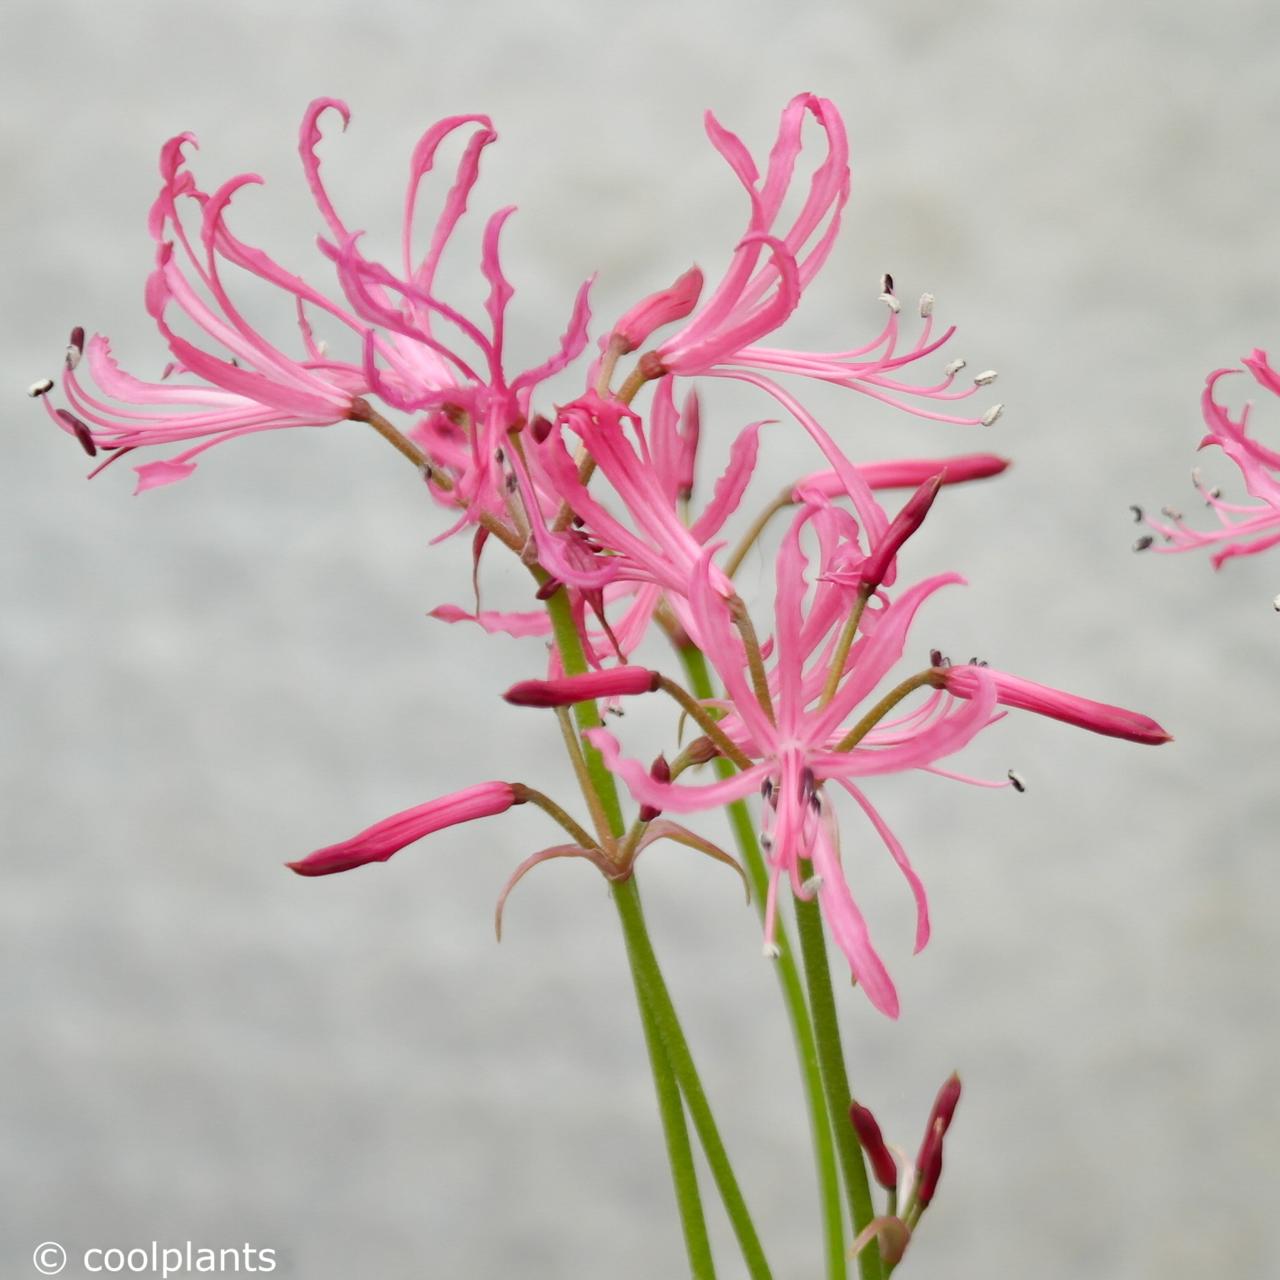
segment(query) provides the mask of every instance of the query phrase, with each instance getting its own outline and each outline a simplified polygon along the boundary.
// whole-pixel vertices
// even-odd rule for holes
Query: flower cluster
[[[1195,471],[1192,479],[1205,504],[1213,510],[1219,527],[1202,531],[1188,524],[1181,513],[1170,507],[1162,508],[1161,518],[1147,516],[1140,507],[1133,508],[1135,517],[1153,532],[1139,536],[1134,549],[1167,553],[1212,548],[1211,561],[1215,569],[1233,557],[1256,554],[1280,543],[1280,453],[1261,443],[1249,430],[1250,405],[1246,405],[1237,418],[1219,398],[1219,383],[1242,370],[1223,368],[1208,374],[1202,396],[1202,412],[1208,430],[1199,447],[1217,446],[1239,468],[1247,493],[1257,501],[1251,505],[1225,501],[1217,488],[1206,488]],[[1241,362],[1259,387],[1273,395],[1280,395],[1280,378],[1264,351],[1256,349]]]
[[[942,764],[1012,706],[1104,733],[1154,744],[1168,737],[1150,718],[1049,689],[980,664],[952,665],[936,652],[914,672],[897,676],[918,610],[939,589],[962,581],[954,572],[899,586],[900,556],[946,485],[997,474],[1006,463],[990,454],[858,465],[792,388],[808,379],[840,386],[930,420],[972,426],[993,424],[1002,406],[966,407],[996,379],[991,370],[959,383],[965,361],[940,357],[954,330],[935,328],[933,297],[921,297],[911,335],[892,278],[880,280],[885,322],[870,340],[816,353],[767,344],[824,266],[838,232],[851,184],[845,128],[831,102],[805,94],[788,103],[763,170],[740,139],[708,114],[707,135],[747,197],[749,216],[713,286],[696,267],[639,302],[599,335],[577,396],[558,406],[539,399],[544,383],[589,349],[589,280],[566,305],[563,332],[536,368],[508,371],[504,339],[512,287],[502,263],[501,236],[513,209],[500,207],[483,222],[478,270],[486,296],[480,321],[441,294],[438,269],[472,200],[483,152],[497,137],[486,116],[452,116],[426,131],[412,154],[398,262],[376,261],[335,208],[320,170],[321,121],[350,116],[344,103],[322,98],[305,112],[299,150],[322,226],[317,246],[337,285],[332,296],[313,287],[231,230],[230,205],[254,174],[202,191],[186,164],[190,135],[175,137],[161,152],[162,184],[148,223],[157,251],[145,301],[170,356],[159,378],[142,380],[120,369],[104,336],[73,332],[56,405],[52,381],[35,386],[56,424],[108,463],[141,447],[183,445],[176,454],[137,465],[139,491],[187,478],[205,448],[251,431],[356,422],[374,427],[418,467],[428,494],[449,518],[440,536],[469,529],[475,561],[493,541],[511,549],[530,572],[530,609],[513,613],[441,604],[435,616],[521,636],[554,637],[546,676],[509,690],[510,702],[555,708],[590,818],[582,825],[560,804],[522,784],[492,780],[416,807],[288,865],[304,876],[326,875],[387,858],[425,834],[533,801],[572,837],[531,856],[511,879],[548,857],[586,856],[613,880],[629,877],[639,851],[662,837],[732,862],[704,837],[665,818],[762,796],[759,832],[768,868],[763,938],[772,953],[781,889],[817,903],[855,978],[877,1009],[894,1017],[899,1003],[841,861],[840,795],[864,816],[906,878],[917,907],[916,949],[930,937],[925,887],[868,793],[877,776],[911,769],[961,778]],[[731,379],[755,388],[814,442],[816,471],[791,481],[730,551],[726,534],[755,477],[763,419],[740,428],[710,492],[699,488],[703,434],[699,379]],[[647,766],[631,757],[595,716],[594,701],[666,692],[702,730],[698,739]],[[761,627],[735,587],[735,572],[770,516],[792,511],[777,553],[771,616]],[[668,675],[630,661],[654,633],[708,659],[724,694],[696,695]],[[266,285],[294,318],[297,342],[289,352],[249,324],[233,295],[230,278]],[[420,190],[436,176],[446,147],[460,152],[443,184],[442,213],[421,247],[415,237]],[[1258,496],[1262,466],[1276,462],[1223,415],[1223,445],[1250,462]],[[629,827],[612,816],[601,767],[625,784],[639,810]],[[720,780],[691,784],[680,776],[718,760]],[[885,510],[880,495],[895,487],[914,490],[898,511]],[[321,324],[345,351],[317,337]]]

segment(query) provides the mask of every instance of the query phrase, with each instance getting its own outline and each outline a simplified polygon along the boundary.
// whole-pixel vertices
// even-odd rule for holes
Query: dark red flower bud
[[[656,781],[663,783],[670,783],[671,775],[670,767],[664,755],[660,753],[656,758],[650,768],[650,776]],[[645,804],[640,809],[639,818],[641,822],[649,822],[660,816],[662,810],[656,806]]]
[[[886,577],[898,552],[906,541],[922,524],[943,482],[943,474],[938,474],[925,482],[916,490],[890,524],[877,544],[870,552],[861,567],[861,590],[868,592],[874,591]]]
[[[897,1191],[897,1166],[883,1139],[878,1123],[870,1110],[855,1101],[850,1106],[850,1119],[863,1150],[869,1159],[873,1174],[882,1187],[889,1191]]]

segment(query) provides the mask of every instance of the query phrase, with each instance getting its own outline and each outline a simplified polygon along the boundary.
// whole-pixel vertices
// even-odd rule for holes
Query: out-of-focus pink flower
[[[314,851],[303,858],[285,865],[302,876],[322,876],[350,870],[374,862],[384,862],[406,846],[447,827],[502,813],[522,800],[516,788],[507,782],[493,781],[478,784],[396,814],[377,823],[348,840]]]
[[[1217,446],[1239,467],[1247,492],[1259,502],[1253,505],[1223,501],[1216,489],[1205,490],[1195,475],[1196,484],[1206,504],[1212,508],[1220,523],[1217,529],[1198,530],[1190,526],[1179,512],[1167,507],[1163,511],[1164,520],[1145,516],[1145,522],[1162,541],[1148,535],[1140,537],[1134,548],[1165,553],[1213,547],[1211,561],[1215,569],[1232,557],[1255,554],[1280,543],[1280,453],[1262,444],[1249,431],[1250,403],[1235,417],[1216,397],[1219,381],[1241,370],[1220,368],[1209,375],[1202,395],[1202,411],[1208,430],[1199,447]],[[1272,367],[1265,352],[1257,348],[1242,362],[1259,386],[1273,395],[1280,395],[1280,376]],[[1139,520],[1144,518],[1140,509],[1134,508]]]

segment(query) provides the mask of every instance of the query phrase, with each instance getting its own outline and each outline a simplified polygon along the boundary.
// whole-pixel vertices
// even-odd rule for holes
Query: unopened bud
[[[514,706],[562,707],[597,698],[648,693],[659,688],[661,676],[657,673],[641,667],[629,665],[550,680],[532,680],[519,682],[506,691],[503,698]]]
[[[894,558],[907,539],[921,526],[941,486],[943,476],[939,474],[922,484],[909,499],[890,524],[882,537],[863,562],[860,571],[861,579],[860,590],[869,593],[875,590],[888,574]]]
[[[883,1139],[879,1125],[871,1111],[855,1101],[850,1105],[850,1119],[862,1148],[870,1163],[873,1175],[882,1187],[893,1193],[897,1188],[897,1166]]]
[[[650,768],[650,777],[661,783],[669,783],[671,779],[670,767],[664,755],[660,753],[656,758]],[[639,820],[646,823],[652,821],[660,815],[662,811],[659,807],[647,804],[643,804],[640,809]]]

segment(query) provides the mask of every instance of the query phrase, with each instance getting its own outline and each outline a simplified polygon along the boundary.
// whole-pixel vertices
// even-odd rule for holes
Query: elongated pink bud
[[[863,562],[860,571],[861,579],[860,590],[867,592],[874,591],[890,573],[894,559],[904,543],[921,526],[942,484],[942,477],[939,473],[918,487],[891,522],[885,532]]]
[[[655,691],[659,686],[660,674],[645,668],[628,665],[620,667],[550,680],[527,680],[513,685],[503,696],[508,702],[518,706],[551,707],[568,706],[595,698],[639,694]]]
[[[334,874],[373,862],[384,862],[405,846],[446,827],[502,813],[524,799],[511,783],[492,781],[476,785],[391,816],[346,841],[314,851],[303,859],[285,864],[301,876],[317,876]]]
[[[958,1073],[953,1072],[941,1087],[935,1099],[930,1115],[927,1129],[932,1130],[935,1123],[941,1122],[944,1135],[949,1128],[961,1096],[962,1086]]]
[[[1030,711],[1101,734],[1150,745],[1156,745],[1172,740],[1172,736],[1150,717],[1127,709],[1077,696],[1015,676],[986,668],[982,674],[995,683],[997,701],[1002,705]],[[977,691],[980,679],[974,666],[939,667],[939,675],[946,688],[959,697],[972,698]]]
[[[879,461],[854,464],[855,468],[871,489],[915,488],[931,478],[940,475],[943,486],[996,476],[1011,466],[1010,460],[991,453],[975,453],[946,458]],[[806,492],[830,498],[837,497],[845,492],[844,484],[836,471],[822,471],[806,476],[794,486],[794,494],[799,501]]]
[[[897,1166],[883,1139],[879,1125],[871,1111],[855,1101],[850,1105],[850,1119],[863,1150],[870,1162],[873,1174],[882,1187],[891,1192],[897,1189]]]
[[[703,286],[703,274],[695,265],[684,273],[669,287],[648,296],[627,312],[614,327],[611,337],[621,342],[623,354],[637,349],[656,329],[688,316],[696,305]]]

